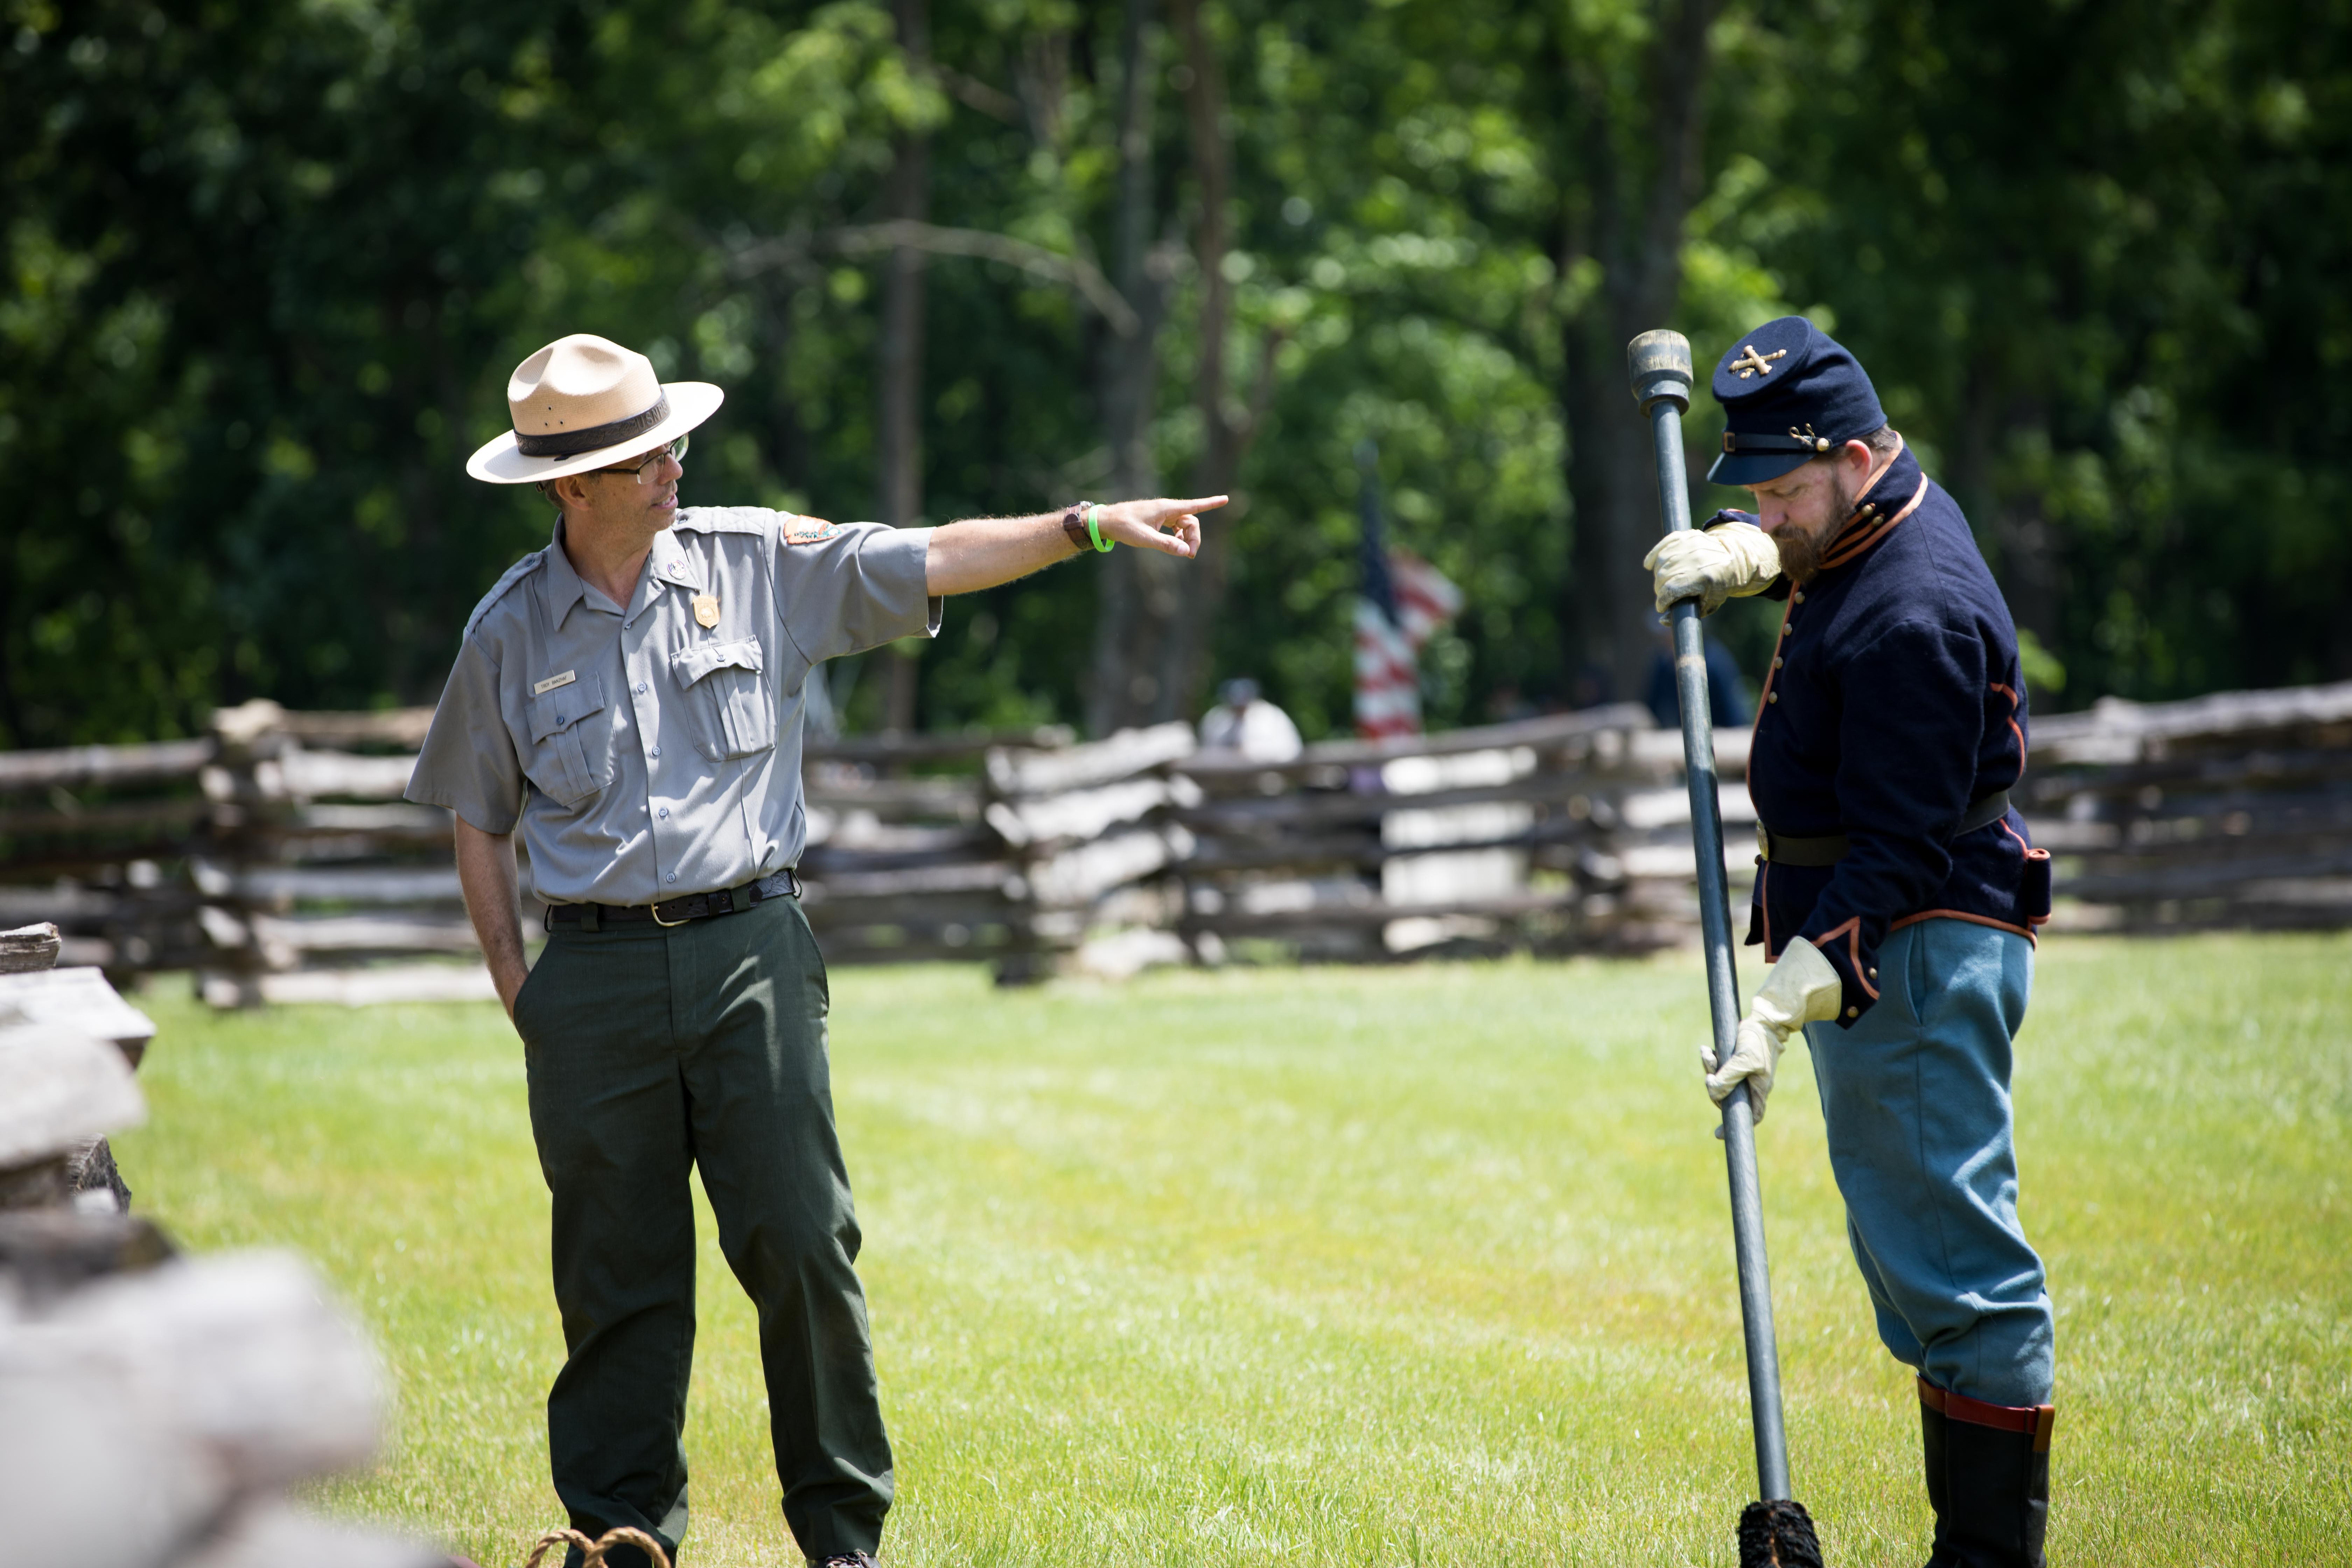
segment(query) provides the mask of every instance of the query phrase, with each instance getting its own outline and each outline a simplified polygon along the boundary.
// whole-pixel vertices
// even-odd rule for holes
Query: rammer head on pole
[[[1691,345],[1686,338],[1676,331],[1662,329],[1643,332],[1632,340],[1627,348],[1628,373],[1633,395],[1645,416],[1659,399],[1671,400],[1678,414],[1688,411],[1695,377]]]

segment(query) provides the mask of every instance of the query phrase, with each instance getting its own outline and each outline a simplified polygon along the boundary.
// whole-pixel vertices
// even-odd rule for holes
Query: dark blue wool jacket
[[[1877,999],[1876,951],[1891,929],[1933,917],[1952,917],[2032,935],[2050,909],[2048,852],[2032,847],[2018,812],[1955,839],[1952,833],[1974,801],[2017,784],[2024,769],[2027,713],[2012,619],[1958,507],[1905,449],[1866,493],[1811,585],[1786,593],[1786,615],[1759,710],[1748,764],[1748,788],[1762,822],[1777,834],[1803,837],[1846,834],[1852,847],[1833,867],[1759,863],[1748,941],[1776,959],[1790,937],[1801,935],[1821,950],[1844,983],[1840,1023],[1851,1024]]]

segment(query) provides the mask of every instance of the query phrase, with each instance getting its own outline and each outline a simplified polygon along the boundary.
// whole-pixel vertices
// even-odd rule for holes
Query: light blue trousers
[[[1935,919],[1895,930],[1878,950],[1879,1001],[1850,1028],[1822,1023],[1807,1026],[1834,1175],[1847,1209],[1850,1241],[1874,1307],[1879,1335],[1891,1353],[1945,1390],[2004,1406],[2033,1406],[2052,1401],[2053,1320],[2042,1264],[2020,1227],[2011,1092],[2012,1040],[2027,1009],[2033,946],[2020,934],[1952,919]]]

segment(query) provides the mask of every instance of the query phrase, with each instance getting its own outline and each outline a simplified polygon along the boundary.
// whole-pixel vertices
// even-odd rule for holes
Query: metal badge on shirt
[[[705,593],[695,595],[691,601],[694,616],[697,623],[705,629],[714,628],[719,623],[720,616],[719,601],[716,595]]]

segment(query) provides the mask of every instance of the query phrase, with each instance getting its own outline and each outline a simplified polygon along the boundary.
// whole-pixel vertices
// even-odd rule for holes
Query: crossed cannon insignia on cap
[[[1742,380],[1757,374],[1769,375],[1772,367],[1771,363],[1786,356],[1787,350],[1776,351],[1769,354],[1760,354],[1752,345],[1744,345],[1743,357],[1732,361],[1729,368],[1736,369]]]

